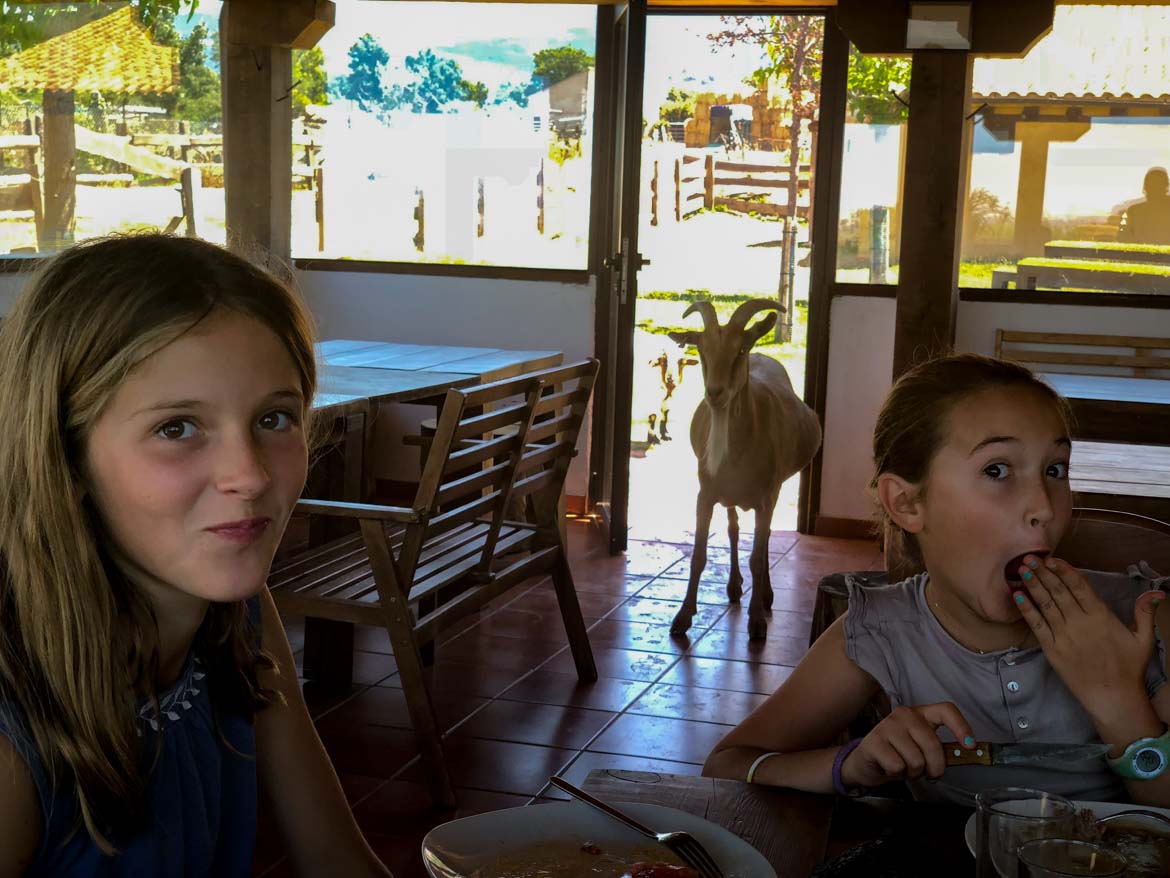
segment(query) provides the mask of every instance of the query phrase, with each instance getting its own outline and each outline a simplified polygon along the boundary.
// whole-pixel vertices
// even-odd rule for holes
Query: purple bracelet
[[[843,763],[850,753],[861,744],[863,738],[855,738],[840,748],[835,757],[832,768],[832,778],[834,789],[839,795],[853,797],[864,795],[869,791],[865,788],[857,788],[853,790],[846,788],[843,782],[841,773]]]

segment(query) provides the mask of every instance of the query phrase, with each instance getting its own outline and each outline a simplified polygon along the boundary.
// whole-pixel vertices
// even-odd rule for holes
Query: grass
[[[1018,261],[1018,265],[1069,270],[1082,270],[1166,277],[1170,277],[1170,265],[1161,265],[1146,263],[1134,263],[1105,260],[1092,260],[1028,257]]]
[[[1093,250],[1100,249],[1119,252],[1150,253],[1170,255],[1170,246],[1164,245],[1136,243],[1129,242],[1057,240],[1049,242],[1048,246]]]

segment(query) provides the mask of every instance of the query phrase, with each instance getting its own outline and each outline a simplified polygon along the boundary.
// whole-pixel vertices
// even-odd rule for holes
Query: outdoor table
[[[917,865],[928,864],[930,873],[949,878],[971,878],[976,866],[963,840],[963,828],[972,811],[958,806],[871,797],[853,799],[808,793],[729,780],[656,773],[599,769],[591,772],[583,785],[584,790],[610,803],[633,802],[656,804],[695,814],[717,824],[753,845],[771,864],[780,878],[807,878],[817,866],[859,844],[886,835],[909,841]],[[671,831],[671,826],[653,826],[656,831]]]

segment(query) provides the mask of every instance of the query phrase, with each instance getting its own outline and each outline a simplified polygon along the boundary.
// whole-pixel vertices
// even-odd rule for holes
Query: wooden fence
[[[712,152],[704,155],[686,155],[674,161],[673,177],[674,187],[674,216],[676,221],[681,221],[699,210],[722,206],[734,211],[772,216],[788,216],[789,208],[786,202],[790,181],[790,171],[788,165],[719,160]],[[655,162],[651,185],[653,195],[651,225],[658,225],[659,164]],[[798,168],[798,194],[810,192],[810,166],[806,164]],[[744,197],[751,194],[776,192],[783,193],[783,203],[773,200],[759,201]],[[797,216],[807,218],[810,205],[798,202],[796,208]]]

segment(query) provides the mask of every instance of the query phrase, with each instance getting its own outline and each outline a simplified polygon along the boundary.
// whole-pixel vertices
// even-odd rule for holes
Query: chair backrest
[[[1128,566],[1139,561],[1145,561],[1156,571],[1164,575],[1170,575],[1170,524],[1150,517],[1114,510],[1086,508],[1076,508],[1066,533],[1055,553],[1059,557],[1080,568],[1124,573]]]
[[[1120,368],[1124,374],[1142,376],[1153,370],[1170,370],[1170,338],[1047,332],[1033,332],[997,329],[995,340],[995,356],[1028,365],[1035,371],[1099,374],[1110,369],[1115,375]]]

